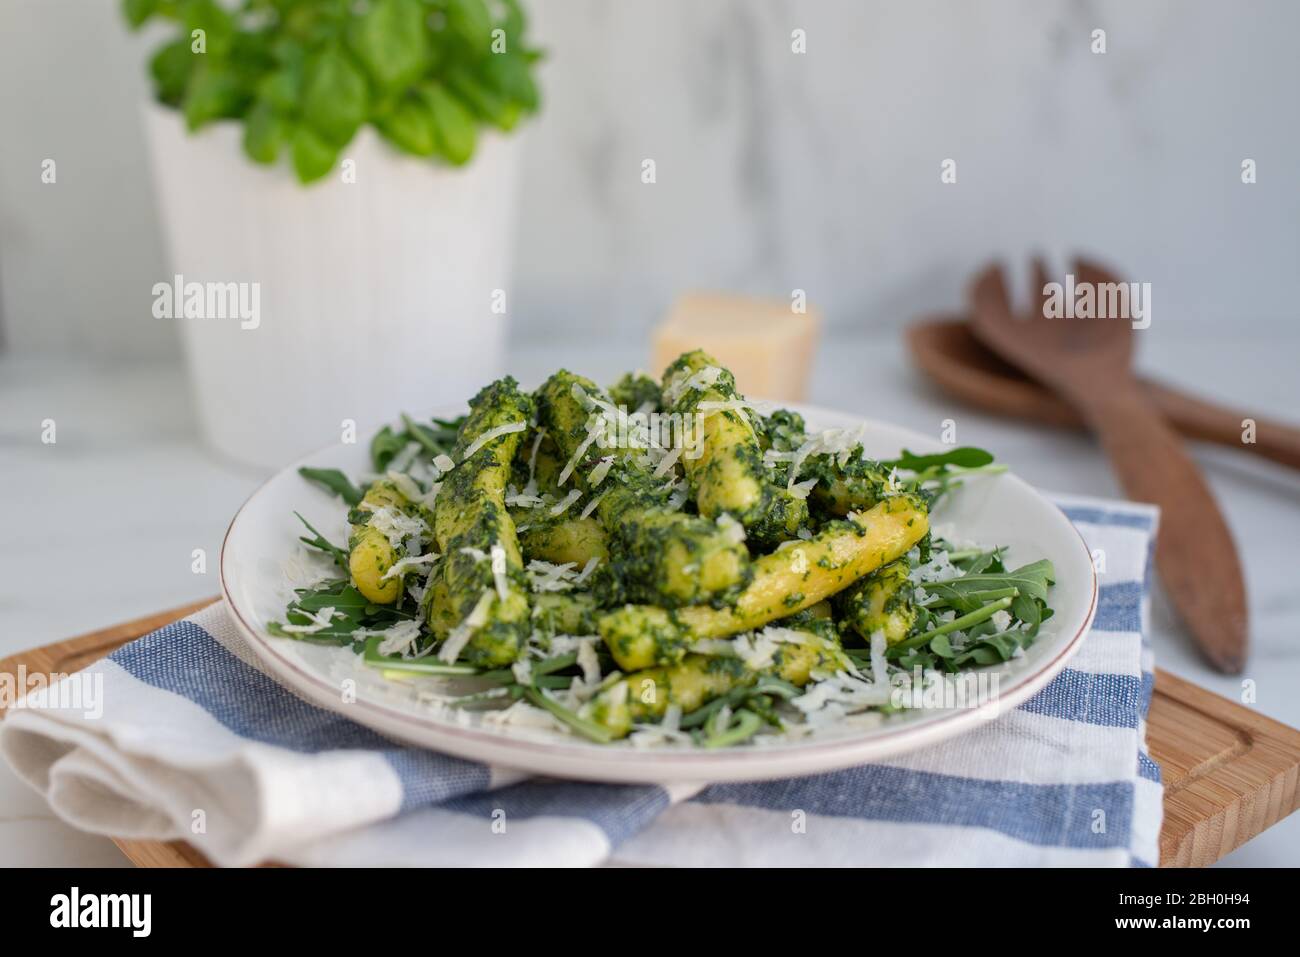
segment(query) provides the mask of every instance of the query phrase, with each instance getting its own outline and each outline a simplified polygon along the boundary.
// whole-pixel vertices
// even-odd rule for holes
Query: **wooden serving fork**
[[[1131,373],[1132,327],[1128,318],[1046,318],[1042,308],[1048,278],[1042,260],[1035,260],[1032,303],[1039,308],[1028,315],[1015,315],[1000,266],[994,264],[976,276],[970,291],[973,331],[984,345],[1053,391],[1075,408],[1099,438],[1126,493],[1135,500],[1158,504],[1162,511],[1156,549],[1157,566],[1170,599],[1210,663],[1224,673],[1239,673],[1244,665],[1248,640],[1247,611],[1244,583],[1237,551],[1224,519],[1204,479],[1175,434]],[[1098,287],[1119,281],[1091,262],[1076,261],[1076,280]]]

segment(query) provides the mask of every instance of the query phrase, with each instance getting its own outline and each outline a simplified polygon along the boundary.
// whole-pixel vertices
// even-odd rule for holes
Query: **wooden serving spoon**
[[[1015,316],[1000,266],[992,265],[976,277],[971,288],[973,331],[984,345],[1052,390],[1076,410],[1100,440],[1126,493],[1135,500],[1159,504],[1162,512],[1156,548],[1157,565],[1169,597],[1210,663],[1223,673],[1239,673],[1244,665],[1248,639],[1245,588],[1237,551],[1223,517],[1202,475],[1184,450],[1182,443],[1131,373],[1132,327],[1126,319],[1047,319],[1041,308],[1047,273],[1041,261],[1035,264],[1030,314]],[[1075,273],[1080,283],[1100,284],[1117,281],[1093,264],[1076,260]]]
[[[970,404],[995,413],[1057,427],[1086,428],[1084,420],[1074,408],[984,347],[973,333],[967,320],[956,316],[939,316],[913,323],[905,333],[915,363],[946,391]],[[1300,469],[1300,429],[1250,413],[1220,406],[1151,380],[1139,378],[1141,389],[1174,429],[1185,437],[1248,452],[1292,468]],[[1254,443],[1243,442],[1244,421],[1255,422]]]

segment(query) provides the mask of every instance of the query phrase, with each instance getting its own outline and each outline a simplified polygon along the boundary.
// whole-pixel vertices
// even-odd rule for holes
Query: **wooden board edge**
[[[1191,776],[1175,791],[1164,791],[1165,820],[1160,833],[1160,867],[1205,867],[1213,864],[1300,807],[1300,731],[1229,699],[1218,695],[1173,674],[1157,669],[1152,708],[1157,706],[1157,697],[1167,697],[1237,730],[1249,743],[1249,747],[1208,774]],[[1174,825],[1174,820],[1194,822],[1189,825]],[[1158,748],[1152,748],[1152,757],[1158,761]]]

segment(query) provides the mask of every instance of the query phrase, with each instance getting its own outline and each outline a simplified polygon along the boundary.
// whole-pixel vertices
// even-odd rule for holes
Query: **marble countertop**
[[[215,560],[228,519],[265,476],[214,457],[198,441],[183,370],[171,364],[114,365],[8,357],[0,360],[0,457],[7,548],[0,550],[0,657],[216,593]],[[1254,647],[1244,676],[1220,676],[1203,664],[1158,591],[1152,606],[1152,639],[1160,666],[1228,697],[1241,699],[1243,678],[1254,682],[1258,710],[1295,727],[1300,722],[1300,592],[1292,578],[1294,544],[1300,537],[1300,475],[1232,450],[1198,446],[1195,451],[1237,537],[1248,581]],[[959,407],[913,371],[896,331],[855,336],[839,335],[819,350],[811,402],[850,410],[938,436],[943,419],[955,419],[959,443],[989,447],[1029,482],[1050,491],[1107,496],[1120,494],[1105,461],[1089,438],[997,419]],[[1141,344],[1146,372],[1263,415],[1293,420],[1300,411],[1293,365],[1300,337],[1288,334],[1289,348],[1278,347],[1275,329],[1225,337],[1217,330],[1192,326],[1151,331]],[[77,833],[54,819],[47,807],[0,763],[0,865],[120,865],[126,860],[106,838]],[[526,383],[539,380],[562,363],[604,381],[646,362],[640,338],[620,343],[523,342],[510,358],[510,371]],[[1225,865],[1293,865],[1300,861],[1300,815],[1294,815],[1225,859]],[[73,562],[93,572],[78,576],[76,599],[50,603],[48,579]],[[57,420],[57,445],[40,444],[41,421]],[[198,547],[209,555],[207,574],[193,573],[191,554]]]

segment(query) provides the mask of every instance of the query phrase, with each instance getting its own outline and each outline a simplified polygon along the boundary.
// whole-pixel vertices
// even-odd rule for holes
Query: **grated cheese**
[[[531,488],[535,486],[536,462],[537,457],[541,443],[547,433],[545,428],[538,428],[531,448],[528,463],[528,486]]]
[[[538,495],[527,492],[514,492],[506,495],[505,501],[507,505],[519,508],[534,508],[539,507],[545,504],[545,499]]]
[[[462,461],[468,460],[472,456],[489,442],[504,435],[525,431],[528,423],[521,421],[495,427],[484,432],[467,448],[463,456]]]
[[[558,516],[563,513],[580,498],[582,493],[577,489],[571,489],[563,499],[549,510],[550,516]]]
[[[368,523],[387,537],[390,544],[395,548],[401,547],[409,538],[421,538],[429,531],[426,523],[421,519],[388,506],[381,506],[371,510]]]
[[[420,621],[415,619],[396,623],[388,628],[371,634],[384,636],[378,647],[379,654],[388,655],[404,653],[420,634],[421,626]]]
[[[325,606],[314,614],[305,611],[301,612],[310,619],[310,624],[286,624],[280,627],[286,632],[294,634],[314,634],[328,627],[335,616],[344,617],[341,613],[337,613],[333,606]]]
[[[496,591],[500,600],[503,602],[507,599],[506,552],[500,544],[493,544],[490,549],[491,567]]]
[[[610,470],[614,461],[614,456],[610,455],[601,458],[601,459],[588,475],[588,484],[590,488],[594,488],[603,482]]]
[[[684,451],[683,447],[677,446],[666,453],[655,468],[653,474],[656,478],[664,476],[674,467]]]
[[[430,487],[430,491],[419,500],[420,504],[427,508],[432,508],[442,487],[442,483],[438,482],[434,482]]]
[[[887,640],[883,630],[879,629],[872,633],[870,644],[870,658],[873,684],[883,687],[887,682],[887,662],[886,658]]]
[[[600,560],[599,556],[592,556],[585,564],[582,570],[573,581],[578,585],[586,581],[599,564]]]
[[[747,538],[743,525],[728,513],[721,513],[716,520],[716,524],[724,531],[726,539],[734,544],[742,544]]]
[[[561,485],[565,484],[580,460],[592,443],[594,443],[601,433],[602,429],[594,429],[589,426],[587,435],[566,464],[557,479],[556,484]],[[575,383],[575,389],[579,387]]]
[[[788,487],[788,491],[796,498],[802,499],[806,499],[819,480],[815,478],[796,483]]]
[[[445,663],[454,663],[475,632],[487,622],[493,595],[492,590],[485,590],[468,616],[450,632],[438,653],[438,658]]]
[[[556,564],[533,558],[528,564],[525,570],[530,586],[534,592],[566,591],[573,587],[573,580],[576,576],[576,563],[571,562]]]
[[[765,453],[765,462],[772,464],[779,461],[787,461],[791,462],[786,487],[793,488],[803,463],[810,457],[817,454],[828,454],[836,457],[838,465],[842,468],[846,465],[855,450],[860,450],[862,458],[866,458],[865,448],[861,446],[866,432],[866,427],[864,423],[855,429],[827,429],[808,439],[793,453]]]
[[[386,475],[389,481],[409,500],[414,502],[422,499],[425,493],[409,474],[389,469]]]
[[[403,574],[406,568],[430,565],[440,557],[434,553],[428,553],[424,555],[405,557],[394,563],[381,578],[381,582]]]
[[[583,683],[588,686],[594,686],[599,684],[602,676],[594,640],[586,639],[580,642],[577,651],[577,662],[583,673]]]
[[[405,472],[415,460],[422,447],[417,441],[410,441],[390,460],[389,467],[392,472]]]
[[[592,498],[580,513],[580,518],[586,518],[591,515],[608,492],[608,490]]]
[[[663,391],[663,398],[665,407],[673,407],[685,393],[693,389],[705,389],[711,387],[722,377],[724,369],[714,366],[707,366],[688,376],[679,375],[670,382]]]
[[[730,411],[735,412],[740,419],[748,428],[751,433],[755,430],[748,414],[748,410],[755,410],[755,406],[749,401],[742,399],[733,399],[731,400],[710,400],[700,401],[697,405],[697,409],[705,413]]]
[[[665,485],[664,490],[670,492],[668,500],[666,504],[669,509],[676,510],[680,510],[689,496],[689,488],[685,482],[680,480],[675,480]]]

